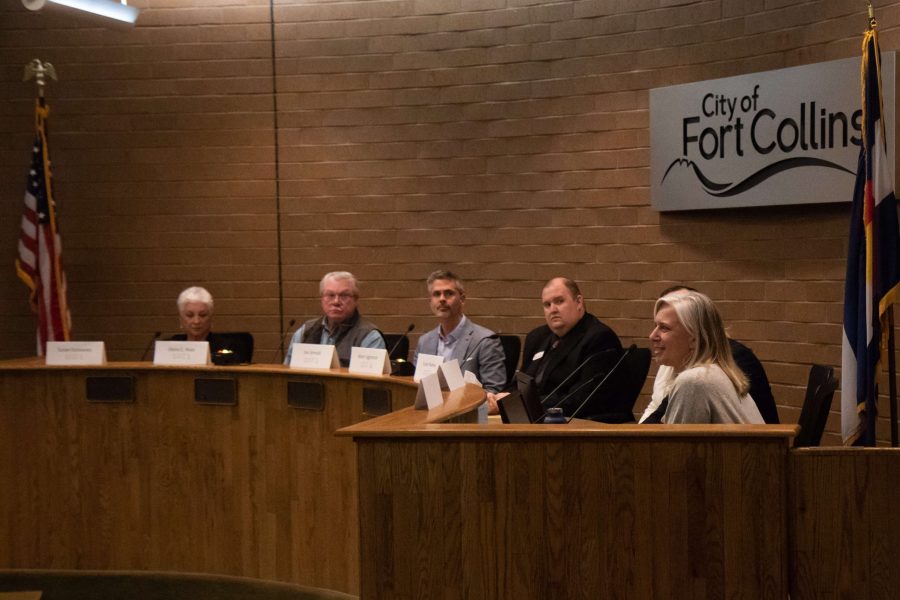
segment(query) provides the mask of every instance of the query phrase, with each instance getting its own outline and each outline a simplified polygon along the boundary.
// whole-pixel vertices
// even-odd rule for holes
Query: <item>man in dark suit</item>
[[[560,277],[549,280],[542,291],[542,302],[546,324],[531,331],[525,339],[522,371],[534,377],[534,383],[547,408],[559,405],[569,417],[574,413],[622,354],[622,346],[617,335],[586,310],[583,297],[577,284],[571,279]],[[611,412],[608,405],[614,394],[612,388],[608,392],[598,393],[577,413],[579,417],[600,417]],[[631,413],[614,416],[609,420],[620,422],[633,419]]]

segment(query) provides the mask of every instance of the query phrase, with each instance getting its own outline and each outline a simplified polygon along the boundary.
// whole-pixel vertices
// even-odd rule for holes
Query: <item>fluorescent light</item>
[[[132,24],[136,21],[140,11],[136,8],[115,0],[22,0],[24,6],[30,10],[40,10],[48,2],[87,12],[109,18]]]

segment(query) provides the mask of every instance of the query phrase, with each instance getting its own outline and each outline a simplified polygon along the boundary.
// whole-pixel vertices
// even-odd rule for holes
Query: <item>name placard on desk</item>
[[[436,372],[423,377],[419,382],[414,408],[418,410],[430,410],[438,407],[443,404],[443,397],[438,373]]]
[[[416,363],[416,369],[414,375],[414,382],[419,382],[426,376],[437,372],[438,369],[445,359],[441,356],[420,353],[417,358]]]
[[[349,368],[349,372],[354,373],[373,375],[388,375],[392,372],[386,349],[378,349],[358,347],[352,347]]]
[[[153,365],[174,366],[179,365],[192,366],[207,365],[211,363],[210,357],[209,342],[205,341],[155,341]]]
[[[292,346],[290,368],[295,369],[309,369],[320,370],[337,369],[340,365],[335,346],[331,345],[312,344],[304,343],[294,343]]]
[[[470,371],[464,371],[463,374],[464,383],[472,384],[477,386],[483,388],[483,386],[475,374]]]
[[[106,365],[105,343],[101,341],[83,342],[47,342],[46,365]]]
[[[452,359],[441,364],[437,371],[441,387],[444,390],[452,391],[465,386],[465,381],[460,369],[458,359]]]

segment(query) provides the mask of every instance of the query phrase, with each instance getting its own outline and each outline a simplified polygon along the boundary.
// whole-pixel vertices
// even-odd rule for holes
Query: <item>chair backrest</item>
[[[624,372],[621,386],[623,414],[627,417],[630,412],[632,419],[628,419],[626,422],[633,420],[633,413],[634,405],[642,390],[647,378],[651,362],[651,352],[649,348],[638,347],[631,351],[629,355],[625,358],[622,367]]]
[[[625,361],[627,369],[629,386],[626,391],[626,395],[631,405],[632,409],[646,381],[651,362],[651,350],[648,348],[636,348]]]
[[[389,357],[391,360],[395,360],[399,359],[408,360],[409,348],[410,344],[409,339],[405,334],[393,334],[385,333],[383,335],[387,348],[390,352]]]
[[[515,373],[519,365],[519,361],[521,352],[521,340],[517,335],[505,334],[501,334],[499,337],[505,356],[506,380],[507,384],[512,382]]]
[[[252,362],[254,347],[254,339],[252,334],[244,331],[238,332],[214,332],[210,334],[212,357],[213,363],[222,365],[237,364],[244,364]]]
[[[651,353],[649,348],[634,347],[622,361],[615,373],[611,375],[607,390],[598,406],[603,411],[590,414],[588,418],[607,423],[625,423],[634,421],[633,408],[646,380],[651,361]]]
[[[800,430],[794,441],[794,447],[819,446],[838,381],[834,376],[832,367],[814,364],[810,369],[806,393],[799,420]]]

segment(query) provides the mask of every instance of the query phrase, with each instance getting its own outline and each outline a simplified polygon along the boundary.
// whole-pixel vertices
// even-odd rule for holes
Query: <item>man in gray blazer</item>
[[[471,371],[482,384],[487,393],[490,412],[496,412],[495,394],[506,386],[506,374],[503,349],[499,340],[490,329],[474,324],[463,312],[466,296],[463,282],[452,272],[440,269],[430,274],[426,281],[430,299],[431,310],[437,316],[439,323],[438,327],[422,335],[418,341],[414,357],[415,363],[420,353],[443,356],[447,360],[458,359],[461,371]]]

